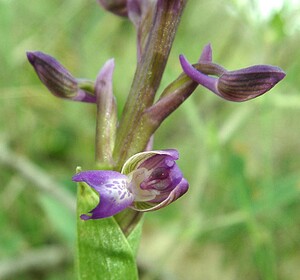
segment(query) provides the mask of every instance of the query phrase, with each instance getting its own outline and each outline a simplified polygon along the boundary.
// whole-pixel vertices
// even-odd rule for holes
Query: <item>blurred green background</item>
[[[179,109],[166,120],[157,132],[154,145],[156,149],[177,148],[181,156],[179,164],[190,183],[190,191],[177,202],[160,211],[147,214],[138,259],[142,279],[208,280],[221,279],[268,279],[297,280],[300,274],[300,140],[300,4],[295,1],[258,1],[253,0],[209,1],[190,0],[184,13],[159,92],[181,73],[178,55],[183,52],[190,61],[196,62],[204,45],[212,42],[214,61],[231,70],[255,64],[271,64],[281,66],[287,73],[287,77],[269,93],[257,99],[244,103],[232,103],[222,100],[200,87]],[[74,279],[73,259],[75,239],[75,216],[73,204],[77,187],[70,180],[78,164],[85,169],[92,168],[94,163],[94,143],[95,109],[93,105],[65,101],[53,97],[39,81],[25,55],[26,50],[40,50],[55,57],[77,77],[95,78],[103,63],[111,57],[115,57],[114,90],[121,114],[135,69],[135,32],[130,22],[103,11],[94,0],[38,1],[0,0],[0,85],[1,89],[0,100],[0,279]]]

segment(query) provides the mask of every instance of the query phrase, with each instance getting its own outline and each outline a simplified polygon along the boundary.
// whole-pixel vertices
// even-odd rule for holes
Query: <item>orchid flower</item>
[[[211,52],[211,48],[208,44],[204,49],[204,50],[198,63],[194,65],[190,64],[183,55],[180,55],[179,59],[184,72],[188,76],[194,81],[210,90],[217,95],[226,100],[240,102],[249,100],[259,96],[265,93],[275,86],[280,81],[285,77],[285,74],[281,68],[269,65],[256,65],[233,71],[228,71],[219,65],[212,63]],[[218,76],[217,78],[208,75]]]
[[[87,184],[99,194],[100,202],[94,209],[88,213],[92,215],[82,214],[80,218],[84,220],[93,219],[98,219],[112,216],[129,207],[135,210],[144,212],[157,210],[168,205],[183,195],[188,189],[188,182],[183,176],[179,168],[175,162],[179,157],[178,152],[173,149],[166,150],[142,152],[132,156],[124,163],[121,173],[114,171],[95,170],[79,172],[72,179],[76,182],[84,182]]]

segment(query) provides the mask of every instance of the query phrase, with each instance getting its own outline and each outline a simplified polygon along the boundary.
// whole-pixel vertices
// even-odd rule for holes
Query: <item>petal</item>
[[[182,177],[182,179],[178,185],[174,188],[164,200],[159,203],[151,202],[134,202],[133,205],[129,206],[131,208],[137,211],[145,212],[154,211],[164,207],[175,201],[187,192],[189,185],[186,179]]]
[[[100,202],[94,209],[89,212],[92,216],[86,215],[80,215],[83,220],[104,218],[107,217],[112,216],[119,212],[123,210],[132,204],[134,197],[127,188],[128,184],[128,178],[127,176],[115,171],[107,171],[95,170],[93,171],[87,171],[81,172],[73,176],[72,180],[76,182],[85,182],[96,191],[97,191],[100,197]]]

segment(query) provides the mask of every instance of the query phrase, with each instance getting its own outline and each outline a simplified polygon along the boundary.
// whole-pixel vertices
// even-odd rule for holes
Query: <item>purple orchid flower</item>
[[[83,89],[87,86],[93,89],[93,83],[89,81],[85,80],[77,79],[72,76],[69,71],[64,68],[57,60],[50,56],[41,52],[35,51],[37,52],[27,52],[27,57],[29,61],[32,65],[38,76],[44,85],[56,96],[61,98],[84,102],[92,103],[96,103],[96,98],[94,93],[90,91]]]
[[[183,55],[179,57],[182,68],[186,75],[199,84],[212,91],[212,92],[226,100],[240,102],[249,100],[259,96],[265,93],[275,86],[280,81],[285,77],[285,74],[281,68],[269,65],[257,65],[234,71],[228,71],[219,65],[212,63],[211,52],[211,48],[208,44],[204,49],[198,64],[193,65],[189,63]],[[213,75],[218,76],[218,78],[210,76],[208,75]]]
[[[92,219],[98,219],[112,216],[129,207],[135,210],[144,212],[157,210],[168,205],[186,193],[188,189],[188,182],[183,176],[175,161],[179,158],[178,151],[171,149],[170,150],[152,151],[139,153],[129,158],[123,166],[121,173],[114,171],[93,170],[80,172],[73,176],[72,180],[76,182],[85,182],[99,194],[100,202],[94,209],[88,213],[92,215],[81,214],[81,219],[85,220]]]

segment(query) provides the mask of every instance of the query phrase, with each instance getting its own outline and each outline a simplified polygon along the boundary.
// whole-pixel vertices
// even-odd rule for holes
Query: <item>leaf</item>
[[[95,220],[90,220],[84,221],[80,219],[80,215],[89,211],[97,204],[98,197],[88,186],[83,183],[78,183],[77,220],[77,259],[78,279],[83,280],[87,279],[90,280],[96,279],[109,280],[129,279],[133,280],[138,278],[137,268],[135,258],[135,251],[139,242],[138,228],[130,234],[131,246],[113,217]],[[130,247],[133,246],[134,250]]]

